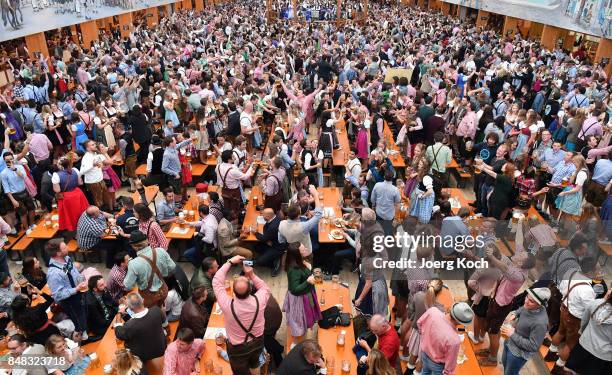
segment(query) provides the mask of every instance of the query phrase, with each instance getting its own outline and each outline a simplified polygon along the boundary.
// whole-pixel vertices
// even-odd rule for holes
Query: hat
[[[152,136],[151,140],[151,144],[157,146],[158,146],[162,145],[162,141],[159,135],[156,134]]]
[[[208,184],[202,183],[197,183],[195,187],[196,191],[196,193],[204,193],[208,191]]]
[[[543,288],[531,288],[527,289],[527,292],[530,297],[541,306],[545,306],[550,298],[551,297],[551,293],[550,289],[546,287],[541,287]]]
[[[147,240],[147,236],[142,232],[140,230],[136,230],[132,232],[131,231],[129,242],[131,244],[133,244],[141,242]]]
[[[466,325],[470,324],[472,321],[474,316],[474,312],[468,304],[464,302],[458,302],[453,304],[450,310],[451,317],[456,321],[461,324]]]

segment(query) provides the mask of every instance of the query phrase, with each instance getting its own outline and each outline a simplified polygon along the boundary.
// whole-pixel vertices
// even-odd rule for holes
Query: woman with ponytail
[[[612,292],[609,291],[604,299],[597,299],[590,302],[585,309],[581,321],[581,328],[582,334],[577,345],[573,348],[567,361],[565,367],[581,374],[598,375],[608,374],[612,373]]]
[[[408,366],[409,369],[416,369],[417,372],[420,372],[422,368],[422,362],[417,360],[419,359],[420,347],[420,341],[421,339],[417,325],[417,322],[422,315],[430,308],[435,306],[444,312],[445,310],[444,306],[437,302],[437,297],[444,287],[442,279],[434,278],[429,281],[426,291],[417,292],[413,297],[408,309],[408,315],[412,323],[412,327],[410,335],[407,345],[409,355]]]

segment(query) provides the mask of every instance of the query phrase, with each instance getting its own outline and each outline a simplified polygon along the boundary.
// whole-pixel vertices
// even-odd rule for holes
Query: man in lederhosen
[[[250,165],[245,174],[233,164],[233,151],[231,150],[222,151],[221,158],[222,163],[216,167],[217,183],[221,185],[222,189],[222,197],[226,208],[234,212],[239,212],[242,204],[242,199],[240,191],[242,185],[242,181],[250,179],[254,171],[252,165]]]
[[[275,157],[271,163],[272,171],[264,171],[264,190],[265,196],[264,207],[273,209],[276,214],[280,211],[283,201],[283,181],[284,181],[286,172],[282,166],[282,162],[279,157]]]
[[[270,290],[264,281],[254,274],[252,266],[243,265],[244,276],[240,276],[234,281],[232,286],[234,298],[227,294],[225,284],[227,274],[231,267],[242,263],[244,257],[238,255],[231,258],[216,272],[212,282],[217,301],[225,317],[227,336],[227,351],[231,368],[233,373],[244,375],[250,374],[254,375],[260,373],[260,364],[259,359],[264,346],[264,329],[265,323],[264,312],[270,296]]]

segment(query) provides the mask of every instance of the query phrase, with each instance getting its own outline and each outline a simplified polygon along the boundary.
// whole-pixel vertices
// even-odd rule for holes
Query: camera
[[[243,265],[250,267],[253,267],[254,262],[251,260],[244,260],[243,263]]]

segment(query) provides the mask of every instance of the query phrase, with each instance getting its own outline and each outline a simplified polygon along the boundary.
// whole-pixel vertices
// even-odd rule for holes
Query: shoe
[[[402,374],[405,375],[413,375],[415,370],[416,369],[412,369],[407,367],[404,373]]]
[[[484,357],[488,357],[490,355],[490,351],[487,347],[487,349],[484,349],[476,350],[475,353],[476,356]]]
[[[544,359],[547,362],[553,362],[559,359],[559,357],[558,352],[554,352],[549,350]]]
[[[475,200],[474,202],[470,202],[469,205],[469,206],[473,207],[477,207],[477,204]]]
[[[491,367],[495,367],[499,364],[498,363],[497,359],[492,358],[488,356],[486,358],[482,358],[478,359],[478,362],[480,366]]]
[[[281,259],[280,257],[274,261],[274,263],[271,275],[273,277],[277,277],[280,272]]]
[[[543,345],[547,347],[551,347],[550,346],[552,343],[550,339],[546,338],[545,338],[542,344]]]
[[[471,341],[475,344],[479,344],[482,343],[482,340],[480,340],[476,339],[474,332],[470,331],[469,333],[468,331],[468,336]]]

